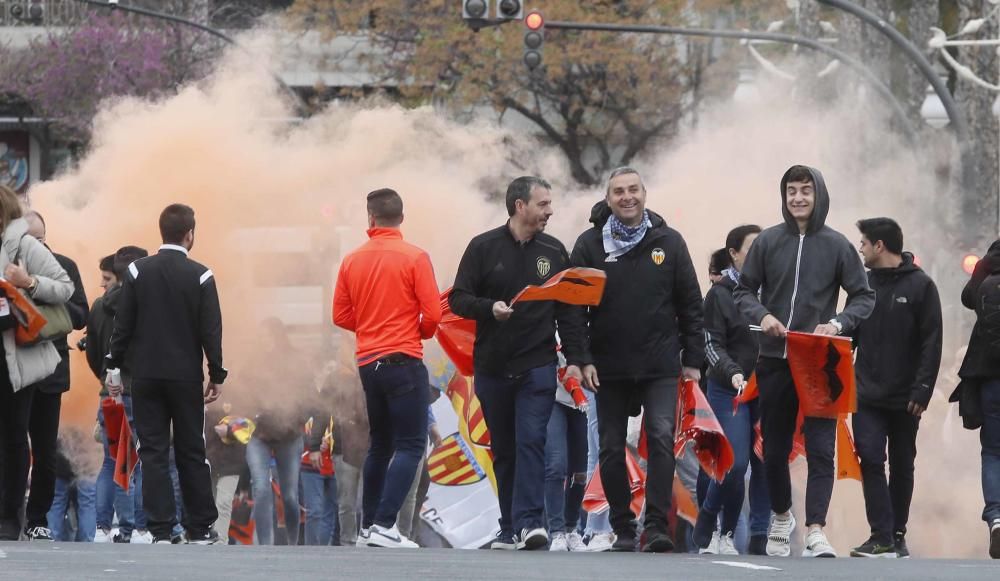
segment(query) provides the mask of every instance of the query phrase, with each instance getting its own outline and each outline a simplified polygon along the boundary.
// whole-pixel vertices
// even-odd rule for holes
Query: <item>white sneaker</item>
[[[731,532],[719,537],[718,546],[718,554],[731,556],[740,554],[735,547],[732,531]]]
[[[408,539],[399,532],[395,523],[391,528],[386,528],[375,524],[370,529],[367,543],[370,547],[401,548],[419,548],[419,545]]]
[[[712,535],[711,541],[707,547],[701,548],[699,550],[699,554],[706,554],[715,555],[719,554],[720,548],[720,535],[718,531],[714,531]]]
[[[355,544],[356,547],[367,547],[370,533],[370,528],[359,528],[358,535]]]
[[[108,530],[98,527],[96,531],[93,543],[112,543],[113,539],[113,536],[110,530]]]
[[[772,514],[771,521],[766,548],[767,555],[772,556],[788,557],[791,553],[790,540],[790,536],[795,527],[796,523],[793,515],[790,512],[787,517],[781,518],[776,514]]]
[[[822,529],[818,528],[813,528],[808,532],[805,541],[806,546],[801,556],[808,557],[833,558],[837,557],[836,552],[828,540]]]
[[[148,531],[143,531],[135,530],[132,535],[130,539],[130,544],[152,544],[153,540],[152,534]]]
[[[534,550],[543,548],[548,544],[549,538],[547,531],[543,528],[536,528],[532,529],[523,529],[518,539],[517,550]]]
[[[616,539],[615,535],[609,532],[607,533],[597,533],[593,535],[586,546],[586,551],[591,552],[605,552],[610,551]]]
[[[568,550],[572,552],[583,552],[588,550],[587,546],[583,541],[582,537],[578,532],[574,531],[567,534],[566,539]]]
[[[563,552],[569,550],[565,533],[553,533],[550,540],[549,551]]]

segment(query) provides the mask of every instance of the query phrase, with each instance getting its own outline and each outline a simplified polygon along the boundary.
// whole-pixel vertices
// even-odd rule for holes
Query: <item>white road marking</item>
[[[774,567],[754,564],[749,562],[727,561],[712,561],[713,564],[717,564],[727,566],[741,568],[756,570],[781,571],[782,569]]]

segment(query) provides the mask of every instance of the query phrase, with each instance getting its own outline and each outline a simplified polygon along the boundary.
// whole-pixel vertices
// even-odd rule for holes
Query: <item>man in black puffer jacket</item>
[[[667,226],[662,217],[645,209],[646,190],[637,171],[630,168],[620,168],[611,173],[606,198],[594,207],[591,220],[594,226],[579,236],[571,257],[572,265],[602,269],[608,277],[601,305],[589,308],[589,350],[582,359],[595,362],[582,370],[587,387],[596,390],[599,424],[601,477],[610,508],[610,521],[617,537],[613,551],[633,551],[636,530],[625,461],[627,419],[642,405],[649,452],[643,551],[664,552],[674,548],[667,525],[675,466],[673,447],[678,377],[699,380],[704,354],[702,299],[699,284],[685,241],[677,231]]]
[[[930,400],[939,370],[942,350],[942,316],[940,299],[934,282],[914,261],[912,254],[903,252],[903,234],[898,224],[889,218],[871,218],[856,223],[861,233],[860,251],[867,269],[869,285],[876,293],[875,307],[869,318],[862,322],[854,335],[858,353],[855,364],[859,406],[853,417],[854,436],[861,464],[867,517],[871,528],[871,538],[851,551],[852,556],[866,557],[889,556],[909,557],[905,536],[914,482],[914,462],[919,421]],[[891,479],[886,481],[885,466],[887,445]]]

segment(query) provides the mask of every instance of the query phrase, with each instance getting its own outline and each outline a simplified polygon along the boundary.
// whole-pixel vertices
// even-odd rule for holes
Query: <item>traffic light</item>
[[[964,272],[970,275],[974,272],[975,268],[981,258],[975,254],[970,254],[965,255],[962,260],[962,268]]]
[[[524,53],[523,60],[526,66],[532,71],[539,67],[542,63],[542,49],[544,42],[544,20],[541,14],[536,11],[532,11],[525,18],[525,24],[527,28],[524,37]]]
[[[463,19],[470,20],[484,20],[488,17],[489,7],[489,0],[463,0]]]
[[[496,11],[496,18],[499,20],[521,20],[525,14],[521,0],[498,0]]]

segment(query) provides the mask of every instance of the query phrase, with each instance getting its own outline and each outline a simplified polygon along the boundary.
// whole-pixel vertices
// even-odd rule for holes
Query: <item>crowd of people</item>
[[[837,557],[824,531],[835,478],[836,420],[802,415],[785,339],[790,331],[853,339],[858,404],[852,422],[871,536],[850,550],[857,557],[909,557],[906,536],[914,480],[917,432],[938,380],[942,346],[941,300],[935,284],[904,248],[903,231],[890,217],[858,220],[856,243],[826,225],[831,196],[818,169],[794,165],[780,179],[781,220],[776,226],[736,225],[710,261],[711,289],[703,295],[683,236],[646,205],[646,185],[634,168],[617,168],[571,251],[544,231],[553,215],[552,186],[540,177],[517,177],[506,190],[507,223],[472,238],[462,258],[445,306],[476,323],[473,384],[488,426],[500,520],[492,550],[697,552],[790,556],[795,529],[789,459],[801,434],[806,462],[803,557]],[[46,247],[44,218],[23,208],[14,192],[0,187],[2,349],[0,377],[0,540],[68,540],[127,543],[244,543],[418,547],[419,507],[428,489],[427,453],[441,442],[430,405],[437,394],[424,363],[424,342],[434,337],[444,309],[429,254],[402,239],[403,201],[391,188],[368,193],[369,241],[343,258],[334,290],[333,324],[355,335],[351,354],[316,365],[298,351],[278,318],[261,322],[261,345],[242,372],[260,385],[304,386],[291,397],[271,398],[247,384],[223,391],[222,313],[213,271],[188,257],[195,240],[194,210],[178,203],[165,208],[158,221],[163,244],[154,254],[128,245],[100,261],[103,295],[89,306],[76,264]],[[976,267],[960,299],[977,317],[953,395],[966,428],[980,429],[983,490],[990,556],[1000,559],[1000,247],[997,240]],[[719,481],[674,455],[680,381],[698,382],[733,451],[733,466]],[[93,438],[59,422],[61,394],[69,389],[69,331],[86,328],[86,360],[102,385]],[[512,303],[518,292],[576,266],[604,271],[601,303],[586,307],[550,300]],[[122,480],[121,441],[109,433],[108,405],[119,405],[138,448],[138,463]],[[62,313],[27,341],[15,298]],[[637,416],[643,433],[645,496],[636,506],[628,450],[635,447]],[[675,473],[694,493],[698,517],[687,525],[676,516]],[[598,473],[608,510],[584,511],[584,490]],[[567,395],[566,380],[577,380],[587,389],[585,404]],[[78,459],[95,453],[104,460],[89,468]],[[754,376],[760,397],[742,397]]]

